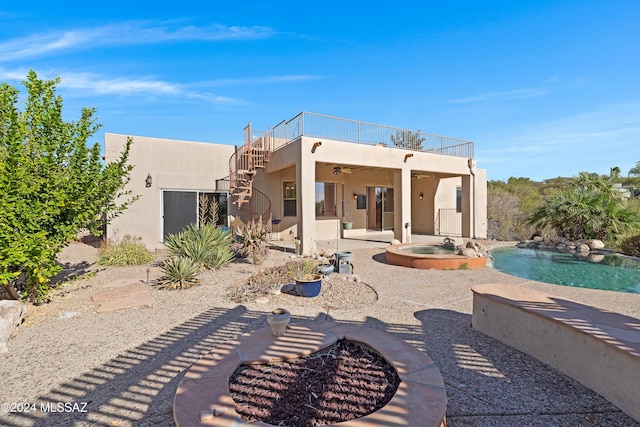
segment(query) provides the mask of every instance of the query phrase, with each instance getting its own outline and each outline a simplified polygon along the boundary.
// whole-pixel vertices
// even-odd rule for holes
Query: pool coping
[[[270,328],[262,328],[215,347],[190,368],[179,385],[174,400],[174,420],[177,426],[213,426],[217,427],[244,426],[272,426],[265,423],[244,423],[235,409],[235,403],[229,393],[228,380],[239,365],[246,364],[275,362],[304,356],[321,350],[342,339],[363,343],[379,353],[396,369],[401,381],[393,398],[382,408],[364,417],[335,424],[346,427],[368,427],[416,425],[445,427],[447,398],[444,382],[440,372],[429,355],[398,338],[385,332],[367,327],[329,322],[314,321],[302,324],[291,324],[284,336],[274,337]]]
[[[420,243],[405,243],[403,244],[390,245],[385,248],[385,254],[386,260],[390,263],[401,266],[420,269],[453,270],[468,268],[480,268],[486,266],[486,257],[468,257],[464,255],[450,254],[417,254],[406,251],[402,248],[416,246],[433,246]]]

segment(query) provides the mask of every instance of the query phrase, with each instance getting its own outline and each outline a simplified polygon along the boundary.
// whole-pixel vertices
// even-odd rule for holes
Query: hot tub
[[[400,244],[396,245],[391,245],[386,248],[386,260],[393,264],[407,267],[423,269],[451,270],[476,268],[486,266],[486,257],[468,257],[464,255],[457,255],[458,249],[449,248],[439,245],[411,244]]]

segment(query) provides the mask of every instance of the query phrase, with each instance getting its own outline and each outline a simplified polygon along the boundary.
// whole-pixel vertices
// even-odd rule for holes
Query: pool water
[[[494,268],[502,272],[527,279],[560,285],[634,293],[640,293],[640,260],[616,255],[591,254],[587,257],[579,257],[569,253],[522,248],[498,248],[491,250]]]
[[[401,250],[407,252],[415,254],[426,255],[432,255],[436,254],[441,255],[450,255],[458,252],[458,250],[454,248],[449,248],[441,246],[429,245],[422,245],[420,246],[409,246],[401,248]]]

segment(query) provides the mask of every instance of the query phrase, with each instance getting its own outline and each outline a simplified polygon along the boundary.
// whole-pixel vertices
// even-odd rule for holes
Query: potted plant
[[[321,290],[322,280],[322,275],[317,271],[318,263],[314,260],[309,259],[289,264],[289,274],[295,281],[295,288],[298,294],[304,297],[314,297],[318,296]]]
[[[344,230],[351,230],[353,225],[350,214],[348,205],[345,201],[343,211],[344,209],[344,214],[342,224]]]

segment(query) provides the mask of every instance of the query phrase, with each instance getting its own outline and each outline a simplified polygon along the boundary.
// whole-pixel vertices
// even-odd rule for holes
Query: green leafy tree
[[[534,227],[528,223],[528,216],[532,209],[540,205],[542,201],[540,193],[541,183],[535,182],[528,178],[520,178],[510,177],[507,182],[501,181],[488,181],[487,211],[489,223],[489,238],[501,240],[517,240],[530,238],[535,231]]]
[[[607,180],[595,174],[582,173],[577,177],[572,179],[570,186],[560,189],[546,197],[542,205],[532,211],[529,219],[530,223],[539,227],[550,226],[560,235],[574,240],[581,239],[588,239],[613,240],[640,226],[640,213],[630,204],[621,199],[616,191],[612,189]]]
[[[14,298],[27,297],[33,300],[44,297],[49,289],[50,279],[60,271],[55,255],[84,228],[98,235],[102,226],[110,221],[136,199],[124,190],[132,167],[127,162],[132,139],[128,140],[124,150],[116,161],[104,166],[99,145],[88,146],[88,140],[100,127],[94,120],[95,109],[84,107],[77,121],[65,122],[62,117],[63,99],[55,92],[60,79],[42,80],[31,70],[23,83],[27,91],[26,100],[19,101],[19,90],[5,82],[0,85],[0,197],[0,285],[4,285]],[[22,112],[17,108],[20,103],[24,106]]]
[[[631,169],[629,170],[628,174],[629,176],[633,175],[636,176],[640,176],[640,161],[638,161],[635,166]]]

